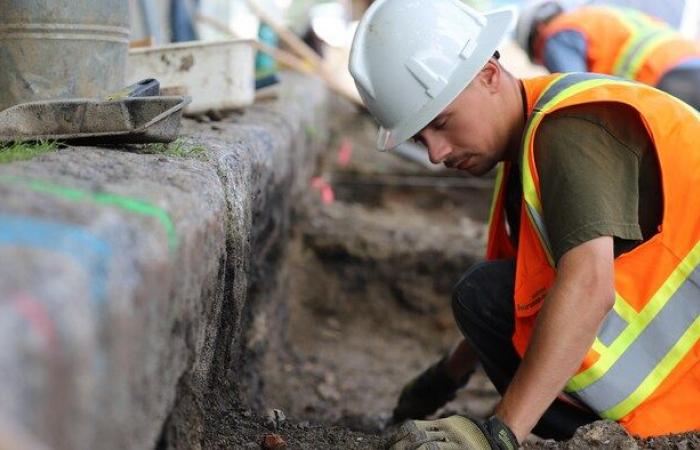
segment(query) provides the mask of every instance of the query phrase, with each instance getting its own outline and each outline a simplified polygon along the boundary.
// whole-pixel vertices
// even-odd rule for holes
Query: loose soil
[[[459,337],[450,308],[451,289],[465,270],[483,255],[491,179],[476,180],[457,172],[429,169],[418,164],[373,151],[376,127],[368,117],[357,113],[345,104],[338,104],[334,118],[332,147],[318,168],[318,175],[331,182],[336,200],[328,205],[312,186],[306,199],[297,209],[294,234],[284,254],[283,274],[286,303],[280,306],[279,321],[265,326],[279,336],[271,340],[262,359],[259,396],[251,402],[212,397],[201,407],[209,412],[200,426],[209,431],[202,448],[261,449],[267,435],[277,434],[289,449],[375,449],[384,448],[386,424],[403,384],[443,355]],[[692,434],[635,441],[615,423],[601,421],[581,428],[569,442],[558,442],[532,437],[523,445],[527,449],[569,449],[588,448],[623,449],[700,448],[700,435]],[[456,399],[434,416],[461,414],[475,418],[487,418],[500,398],[483,372],[478,369]],[[348,141],[352,151],[348,162]]]
[[[382,448],[386,424],[403,384],[438,359],[459,336],[450,310],[450,291],[462,273],[483,254],[489,198],[488,182],[480,185],[455,172],[436,172],[389,155],[378,154],[371,150],[376,129],[368,117],[340,114],[334,127],[345,132],[336,135],[333,149],[341,147],[343,138],[352,139],[353,155],[348,165],[340,165],[337,151],[331,151],[319,169],[322,175],[335,182],[336,202],[325,205],[313,194],[300,217],[287,259],[290,284],[287,327],[282,348],[266,355],[263,373],[265,407],[279,409],[298,424],[312,423],[317,436],[336,436],[337,443],[304,441],[300,448]],[[700,448],[698,433],[636,441],[615,423],[601,421],[582,428],[569,442],[558,442],[530,437],[524,448],[532,449],[612,448],[617,449]],[[456,399],[437,413],[436,417],[459,413],[475,418],[489,417],[500,397],[482,371],[478,370]],[[300,433],[292,425],[279,431],[291,443]]]

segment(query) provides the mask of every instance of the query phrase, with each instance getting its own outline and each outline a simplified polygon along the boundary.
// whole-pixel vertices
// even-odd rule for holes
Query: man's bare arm
[[[562,390],[570,377],[575,373],[593,342],[603,320],[614,304],[613,237],[600,237],[582,244],[568,251],[560,258],[555,283],[546,298],[537,319],[537,323],[528,349],[521,364],[496,411],[496,415],[508,425],[520,441],[527,436],[540,418]]]

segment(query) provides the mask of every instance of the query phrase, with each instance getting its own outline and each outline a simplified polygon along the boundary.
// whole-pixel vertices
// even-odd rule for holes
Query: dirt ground
[[[344,133],[336,134],[331,152],[319,168],[319,173],[333,184],[335,201],[324,205],[321,193],[311,195],[302,215],[297,220],[297,229],[287,258],[290,286],[287,325],[283,347],[267,355],[264,367],[264,404],[269,413],[273,407],[282,411],[292,422],[278,431],[293,448],[383,448],[385,426],[402,386],[424,368],[436,361],[459,336],[450,312],[450,291],[460,274],[483,255],[489,197],[488,183],[474,184],[460,174],[430,170],[392,156],[371,151],[375,130],[370,118],[359,116],[343,119],[341,114],[335,127]],[[532,437],[524,444],[527,449],[611,448],[616,449],[700,448],[699,434],[658,438],[645,441],[630,438],[618,424],[600,421],[583,428],[568,442],[556,442]],[[476,418],[489,417],[500,397],[481,370],[475,373],[464,390],[436,416],[461,414]],[[342,155],[347,149],[347,137],[352,143],[352,156],[347,161]]]
[[[402,387],[414,376],[441,357],[459,337],[450,308],[451,289],[462,273],[483,256],[492,178],[480,180],[458,172],[432,168],[388,154],[374,151],[376,128],[372,120],[341,101],[332,116],[333,138],[328,152],[317,168],[318,178],[310,182],[308,199],[297,209],[294,235],[285,254],[286,298],[280,322],[273,325],[282,336],[270,345],[263,358],[260,397],[251,405],[231,410],[230,404],[242,404],[228,399],[211,398],[205,406],[219,411],[209,416],[207,428],[218,430],[203,448],[384,449],[387,422]],[[581,428],[570,441],[558,442],[531,437],[524,444],[525,449],[700,449],[700,433],[643,440],[632,438],[616,423],[601,421]],[[500,397],[481,369],[476,371],[458,397],[435,415],[461,414],[477,419],[489,417]],[[503,58],[512,70],[528,63],[515,51],[507,48]],[[287,447],[274,447],[275,439],[283,439]]]

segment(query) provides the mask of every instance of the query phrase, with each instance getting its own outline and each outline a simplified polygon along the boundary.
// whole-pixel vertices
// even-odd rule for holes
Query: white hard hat
[[[381,126],[377,144],[378,150],[389,150],[414,136],[434,119],[471,81],[493,55],[497,47],[508,32],[515,13],[509,9],[482,14],[458,0],[378,0],[369,7],[358,26],[351,50],[349,68],[364,103]]]
[[[558,0],[529,0],[520,8],[515,33],[515,38],[519,46],[527,53],[531,60],[534,56],[531,51],[530,44],[530,37],[533,30],[537,23],[553,15],[563,11],[563,6]]]

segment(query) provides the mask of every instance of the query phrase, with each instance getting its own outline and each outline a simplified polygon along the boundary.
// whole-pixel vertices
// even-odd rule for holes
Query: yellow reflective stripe
[[[623,66],[624,66],[628,59],[627,56],[631,51],[636,44],[638,40],[638,33],[633,32],[632,36],[628,38],[621,48],[619,53],[613,65],[612,70],[612,74],[618,76],[622,73]]]
[[[698,317],[679,340],[677,344],[666,355],[659,363],[653,371],[647,376],[643,382],[627,399],[610,409],[600,413],[601,417],[613,420],[618,420],[630,413],[648,398],[666,378],[693,347],[700,337],[700,317]]]
[[[501,161],[497,166],[497,172],[495,180],[494,188],[494,192],[492,197],[489,215],[488,226],[488,231],[493,225],[493,220],[495,213],[496,205],[499,197],[501,193],[503,180],[505,169],[505,164]]]
[[[602,355],[606,350],[608,348],[598,339],[600,338],[596,337],[591,347],[593,350]]]
[[[544,222],[541,220],[542,212],[541,203],[537,194],[536,186],[532,175],[532,171],[528,161],[529,149],[533,130],[538,126],[544,116],[543,114],[535,114],[530,121],[530,125],[526,131],[525,142],[526,147],[523,152],[524,156],[522,167],[523,167],[522,179],[523,191],[523,198],[529,206],[525,208],[526,213],[539,238],[540,242],[550,266],[554,267],[554,261],[550,246],[538,224]],[[540,219],[533,217],[533,213],[539,215]]]
[[[542,208],[532,173],[533,169],[530,165],[530,145],[532,141],[532,134],[544,117],[544,113],[548,112],[550,109],[564,99],[596,86],[611,83],[610,80],[597,79],[582,81],[568,88],[564,89],[545,104],[538,111],[534,111],[526,130],[523,142],[524,146],[522,154],[522,176],[523,196],[525,200],[536,213],[542,216]],[[539,237],[550,266],[554,267],[554,260],[546,240],[539,229],[535,224],[536,220],[532,216],[530,208],[526,208],[527,213]],[[555,78],[545,90],[540,95],[540,99],[544,96],[548,90],[560,80],[568,75],[564,74]]]
[[[628,30],[630,35],[621,48],[612,69],[612,74],[622,77],[631,79],[635,79],[638,71],[647,55],[661,43],[666,34],[676,34],[671,30],[667,29],[664,25],[637,11],[631,10],[622,10],[615,8],[606,8],[616,14],[618,18]],[[660,35],[652,39],[641,48],[636,48],[640,41],[647,38],[653,33],[660,33]]]
[[[678,265],[669,277],[645,306],[643,310],[637,314],[620,335],[591,367],[571,378],[566,386],[566,391],[578,391],[583,389],[599,379],[607,372],[664,306],[698,264],[700,264],[700,241]]]
[[[629,305],[621,295],[616,292],[615,295],[615,302],[613,307],[617,314],[621,317],[628,323],[630,323],[636,319],[637,314],[636,310]]]
[[[620,76],[631,79],[636,79],[638,72],[642,65],[649,55],[651,53],[663,43],[667,42],[675,36],[675,32],[669,31],[660,33],[652,38],[640,49],[633,55],[628,68]],[[626,55],[620,58],[621,60],[625,61],[629,59],[630,55]]]
[[[622,67],[627,60],[626,54],[627,56],[636,43],[641,34],[640,27],[624,13],[613,8],[608,8],[617,15],[619,20],[626,26],[630,34],[630,36],[621,47],[612,69],[612,74],[618,74],[622,71]]]
[[[522,161],[523,175],[523,193],[526,201],[540,214],[542,214],[542,209],[540,201],[538,197],[530,164],[529,150],[533,131],[543,118],[543,114],[536,114],[533,117],[525,134],[524,143],[526,147],[523,152]],[[539,112],[546,113],[562,100],[599,85],[615,83],[609,80],[601,79],[591,79],[576,84],[569,88],[563,90],[540,108]],[[565,75],[562,75],[554,80],[554,84]]]

